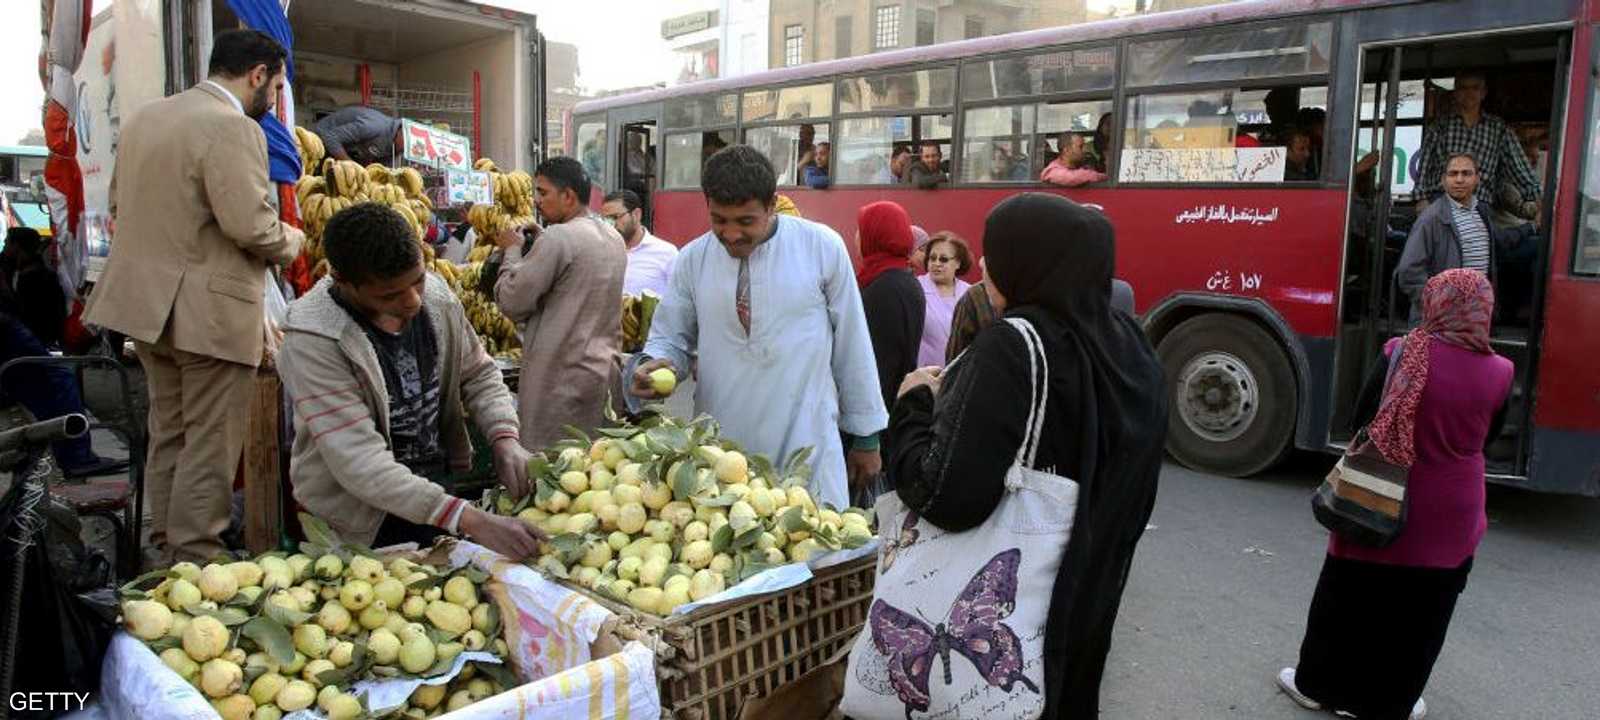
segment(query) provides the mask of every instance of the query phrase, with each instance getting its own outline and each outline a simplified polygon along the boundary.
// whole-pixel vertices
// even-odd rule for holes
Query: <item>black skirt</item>
[[[1361,720],[1406,720],[1425,686],[1441,650],[1459,594],[1463,591],[1472,565],[1471,557],[1455,569],[1386,565],[1327,556],[1312,600],[1295,680],[1300,692],[1323,705],[1325,709],[1352,713]]]

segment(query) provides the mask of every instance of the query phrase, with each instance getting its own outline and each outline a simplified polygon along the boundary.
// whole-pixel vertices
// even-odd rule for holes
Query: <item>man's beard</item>
[[[270,109],[272,104],[271,85],[264,85],[253,93],[248,104],[245,109],[246,113],[251,119],[260,120]]]

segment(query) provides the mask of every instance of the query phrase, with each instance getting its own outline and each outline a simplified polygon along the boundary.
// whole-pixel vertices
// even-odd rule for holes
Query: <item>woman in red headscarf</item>
[[[904,377],[916,368],[918,349],[923,330],[924,306],[923,292],[916,278],[908,268],[907,259],[913,248],[913,236],[908,214],[899,204],[880,200],[859,209],[857,240],[864,258],[857,276],[886,408],[892,408],[896,393]]]
[[[1409,467],[1405,524],[1396,540],[1384,549],[1358,545],[1333,534],[1311,605],[1298,666],[1280,671],[1278,683],[1296,702],[1308,708],[1347,712],[1366,720],[1422,718],[1427,710],[1421,694],[1442,647],[1458,596],[1464,588],[1476,549],[1486,530],[1484,446],[1499,434],[1514,376],[1513,363],[1491,350],[1489,328],[1495,299],[1488,279],[1479,272],[1457,268],[1432,277],[1423,290],[1423,324],[1416,330],[1387,344],[1383,360],[1368,378],[1357,413],[1358,422],[1371,417],[1367,429],[1372,441],[1388,462]],[[1385,384],[1389,356],[1399,351],[1392,379]]]

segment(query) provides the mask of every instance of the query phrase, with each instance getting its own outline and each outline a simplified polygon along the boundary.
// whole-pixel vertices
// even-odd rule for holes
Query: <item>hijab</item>
[[[1048,362],[1050,403],[1072,423],[1052,432],[1054,472],[1079,482],[1079,496],[1071,540],[1053,588],[1044,652],[1062,663],[1061,671],[1046,679],[1046,717],[1094,718],[1098,691],[1118,607],[1136,546],[1153,507],[1168,416],[1167,388],[1161,366],[1137,321],[1110,306],[1115,247],[1114,229],[1104,215],[1056,195],[1026,192],[1003,201],[988,215],[983,236],[989,278],[1007,299],[1007,316],[1027,319],[1041,335]]]
[[[858,286],[864,288],[885,271],[906,268],[906,260],[912,250],[913,236],[908,214],[899,204],[889,201],[878,201],[862,207],[858,212],[858,228],[860,247],[863,259],[861,268],[857,273]]]
[[[1494,302],[1492,285],[1482,273],[1464,269],[1451,269],[1434,276],[1424,287],[1422,301],[1424,318],[1422,324],[1405,337],[1393,375],[1386,385],[1378,412],[1368,427],[1368,435],[1385,459],[1400,466],[1409,467],[1415,462],[1414,428],[1416,412],[1429,376],[1429,341],[1438,341],[1485,355],[1494,353],[1490,344],[1490,323]]]

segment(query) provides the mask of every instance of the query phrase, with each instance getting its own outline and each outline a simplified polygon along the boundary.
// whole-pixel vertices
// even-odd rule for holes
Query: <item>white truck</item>
[[[295,124],[309,128],[322,116],[344,106],[365,103],[398,117],[440,126],[471,141],[474,155],[493,159],[501,168],[530,170],[545,153],[545,42],[533,15],[468,0],[278,0],[288,8],[295,76],[292,85]],[[92,279],[109,248],[108,184],[114,164],[120,119],[145,102],[185,90],[204,78],[214,33],[242,26],[226,0],[114,0],[94,18],[85,57],[77,73],[80,164],[84,171],[89,268]]]

